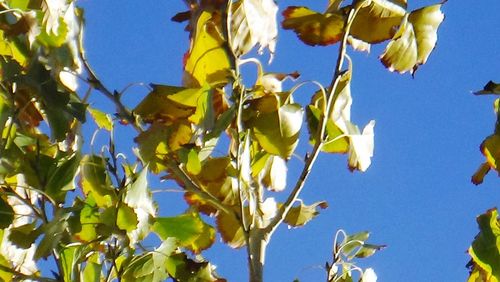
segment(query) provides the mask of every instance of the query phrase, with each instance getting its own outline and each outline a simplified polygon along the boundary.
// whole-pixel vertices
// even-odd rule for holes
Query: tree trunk
[[[250,230],[248,246],[247,247],[249,270],[249,282],[263,282],[263,272],[265,259],[265,255],[267,244],[267,237],[264,233],[262,229],[256,229],[254,230]]]

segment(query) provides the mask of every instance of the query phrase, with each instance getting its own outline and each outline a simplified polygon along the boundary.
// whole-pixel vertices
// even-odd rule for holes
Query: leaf
[[[357,39],[370,44],[376,44],[392,38],[397,30],[406,13],[406,1],[380,0],[371,0],[368,5],[360,9],[353,21],[350,31],[350,35]]]
[[[96,239],[99,235],[96,228],[101,222],[101,213],[91,193],[83,202],[83,206],[80,211],[76,213],[78,223],[73,223],[72,230],[73,228],[73,235],[80,241],[86,242],[90,242]]]
[[[229,55],[224,47],[225,41],[221,34],[223,27],[220,17],[214,12],[202,11],[193,25],[195,29],[191,35],[191,46],[185,57],[183,84],[188,87],[199,87],[206,84],[213,85],[221,85],[226,84],[230,75],[231,64]]]
[[[186,119],[194,113],[196,109],[198,98],[208,89],[204,88],[189,88],[161,85],[152,85],[153,89],[136,107],[133,112],[139,116],[145,121],[151,123],[158,120],[173,122],[180,119]]]
[[[437,39],[437,30],[439,26],[444,19],[444,15],[440,9],[443,4],[437,4],[416,10],[405,16],[397,32],[381,56],[382,63],[391,71],[396,71],[403,73],[409,71],[413,74],[420,65],[424,64],[435,46]]]
[[[201,171],[201,164],[197,153],[194,149],[190,149],[187,158],[186,167],[187,171],[192,174],[195,175],[199,174]]]
[[[226,280],[219,278],[215,271],[215,267],[209,263],[203,261],[201,262],[190,259],[183,253],[177,253],[179,254],[174,254],[168,257],[166,261],[166,267],[169,274],[175,281],[198,282],[226,282]]]
[[[0,197],[0,229],[4,229],[10,226],[14,219],[14,211],[13,209],[8,202],[3,199],[3,197]]]
[[[293,227],[298,227],[304,225],[315,217],[319,214],[318,207],[325,210],[328,206],[327,202],[321,201],[322,202],[317,202],[311,205],[305,205],[301,203],[297,206],[292,206],[286,216],[284,221],[289,225]]]
[[[267,160],[266,164],[259,176],[259,177],[266,188],[267,186],[269,190],[278,192],[282,191],[286,188],[287,172],[287,166],[286,161],[282,158],[278,156],[270,156]]]
[[[251,121],[251,123],[255,137],[264,150],[271,154],[275,154],[287,159],[292,155],[298,143],[298,139],[302,123],[303,113],[302,107],[298,104],[287,104],[279,108],[279,110],[269,113],[261,113]]]
[[[231,248],[241,248],[246,244],[245,239],[244,231],[240,223],[233,214],[231,214],[221,211],[217,214],[216,221],[218,230],[224,243],[228,244]]]
[[[105,130],[110,131],[113,129],[113,122],[111,116],[97,109],[92,108],[88,107],[89,112],[92,116],[98,127]]]
[[[496,209],[492,209],[477,217],[477,221],[480,231],[476,237],[468,251],[472,258],[474,263],[476,263],[480,268],[486,272],[486,281],[500,281],[500,264],[497,263],[500,261],[500,224],[498,218],[498,212]]]
[[[0,255],[0,280],[4,282],[9,282],[13,281],[14,275],[14,274],[3,269],[9,269],[12,267],[7,259],[2,255]],[[0,233],[0,235],[4,235],[2,234]]]
[[[326,132],[327,136],[325,143],[322,147],[322,151],[329,153],[347,153],[349,149],[349,140],[347,136],[341,136],[344,134],[337,125],[336,126],[332,119],[329,119],[327,122]],[[315,144],[317,138],[318,132],[319,121],[321,114],[321,110],[316,107],[312,105],[308,105],[306,112],[308,126],[310,138],[310,143]]]
[[[488,136],[483,142],[480,147],[481,151],[486,158],[486,160],[490,166],[491,168],[497,170],[500,174],[500,134],[495,134]]]
[[[35,261],[41,258],[47,258],[53,250],[60,244],[61,244],[61,240],[68,227],[68,222],[67,220],[70,214],[65,212],[61,209],[56,211],[53,219],[47,223],[42,225],[44,236],[37,246],[35,253],[33,257]]]
[[[137,222],[136,226],[128,226],[127,229],[130,240],[130,244],[134,244],[146,237],[150,229],[150,219],[156,215],[156,210],[151,193],[148,187],[147,174],[148,170],[146,166],[139,174],[133,183],[127,187],[126,193],[123,201],[128,207],[132,208],[136,216]],[[129,217],[133,216],[128,212]]]
[[[259,53],[262,53],[263,49],[267,47],[272,55],[275,50],[276,41],[278,33],[277,29],[276,16],[278,7],[273,0],[241,0],[232,4],[233,8],[230,25],[231,39],[230,45],[236,57],[239,57],[249,52],[256,44],[260,44]]]
[[[342,248],[342,251],[344,255],[350,257],[354,257],[355,253],[353,255],[353,252],[361,246],[365,244],[365,241],[369,239],[370,233],[367,231],[363,231],[351,235],[347,235],[342,242],[340,247],[338,248]]]
[[[304,7],[291,6],[284,10],[283,15],[284,19],[282,23],[283,28],[288,30],[292,29],[303,42],[311,46],[320,45],[324,46],[333,44],[337,42],[342,38],[345,22],[345,17],[341,12],[337,11],[323,14],[316,12]]]
[[[10,233],[8,237],[9,241],[16,245],[18,247],[24,249],[28,249],[33,244],[40,234],[40,230],[36,230],[36,223],[35,222],[13,227],[9,229]]]
[[[163,163],[163,159],[166,157],[169,150],[167,143],[171,131],[170,127],[160,124],[153,124],[150,128],[142,132],[133,140],[138,144],[139,152],[140,157],[143,163],[149,167],[153,173],[158,173],[167,168]]]
[[[75,189],[74,179],[76,178],[80,164],[81,158],[81,154],[77,153],[65,158],[61,158],[57,163],[53,173],[49,177],[48,181],[45,186],[45,192],[53,199],[59,203],[64,202],[67,191]]]
[[[136,229],[138,224],[138,219],[136,214],[133,209],[125,204],[122,204],[118,206],[116,224],[119,229],[121,229],[130,232]]]
[[[98,207],[112,207],[117,200],[116,191],[112,188],[111,180],[106,170],[105,161],[102,157],[95,155],[85,155],[82,159],[80,169],[82,190],[86,196],[91,193]]]
[[[360,171],[365,172],[371,164],[371,157],[373,156],[374,144],[374,131],[375,121],[372,120],[365,126],[361,134],[356,126],[351,124],[348,131],[350,143],[349,148],[349,161],[348,159],[350,171],[352,171],[356,169]]]
[[[476,95],[493,94],[500,95],[500,84],[498,84],[492,81],[490,81],[484,86],[483,90],[477,91],[473,93]]]
[[[188,213],[173,217],[157,217],[153,226],[153,231],[158,234],[161,239],[164,240],[170,237],[176,238],[179,242],[180,246],[184,247],[195,253],[197,253],[210,247],[215,240],[215,229],[202,221],[198,214],[194,213]]]
[[[97,282],[101,281],[100,279],[101,275],[101,271],[102,265],[95,262],[88,261],[86,264],[84,269],[82,273],[82,281]]]
[[[365,243],[361,248],[355,255],[355,257],[360,258],[364,258],[369,257],[376,253],[377,251],[381,250],[386,247],[383,245],[377,245],[367,244]]]
[[[487,161],[486,163],[482,163],[478,169],[471,178],[471,182],[476,185],[478,185],[482,183],[486,175],[490,170],[491,168]]]

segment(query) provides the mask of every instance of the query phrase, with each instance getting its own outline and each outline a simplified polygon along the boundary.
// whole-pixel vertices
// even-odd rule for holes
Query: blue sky
[[[352,105],[352,120],[360,126],[375,118],[375,154],[372,165],[366,173],[352,173],[347,170],[346,156],[321,155],[301,198],[308,203],[326,199],[331,206],[303,228],[290,230],[284,225],[273,237],[268,250],[265,274],[266,281],[291,281],[295,278],[305,281],[324,281],[325,273],[320,268],[331,256],[333,236],[339,227],[351,233],[364,230],[372,231],[372,243],[387,244],[387,248],[361,264],[375,268],[380,281],[464,281],[468,275],[465,265],[469,258],[465,252],[477,231],[475,216],[500,203],[500,180],[492,171],[478,188],[470,183],[470,177],[483,160],[478,148],[483,138],[492,133],[495,119],[493,112],[493,96],[476,97],[470,92],[481,89],[489,79],[500,80],[499,19],[500,2],[493,0],[479,1],[449,1],[442,7],[446,17],[438,32],[438,44],[427,63],[418,70],[415,77],[391,73],[377,60],[385,45],[374,47],[370,55],[348,51],[353,60]],[[86,48],[89,61],[108,88],[120,90],[133,82],[181,85],[182,57],[188,46],[188,34],[183,31],[184,25],[171,22],[170,18],[178,12],[186,10],[182,0],[153,1],[149,0],[109,1],[81,0],[77,3],[86,10]],[[337,47],[309,47],[300,42],[292,32],[280,30],[275,60],[266,70],[285,72],[300,71],[302,80],[317,80],[325,85],[329,83],[337,54]],[[204,254],[218,266],[218,273],[232,281],[247,280],[245,250],[233,250],[221,243]],[[154,194],[163,216],[181,213],[185,206],[179,193]],[[125,103],[133,108],[148,90],[139,86],[130,89],[125,96]],[[321,11],[328,1],[279,1],[280,11],[291,5],[307,5]],[[92,100],[98,108],[110,110],[114,108],[95,92]],[[127,140],[125,147],[131,144],[132,132],[120,127],[118,140]],[[298,101],[308,101],[313,90],[305,88],[295,95]],[[431,1],[414,1],[408,4],[412,10],[435,2]],[[292,165],[288,180],[291,184],[297,176],[298,167]],[[168,184],[152,181],[154,188],[171,188]]]

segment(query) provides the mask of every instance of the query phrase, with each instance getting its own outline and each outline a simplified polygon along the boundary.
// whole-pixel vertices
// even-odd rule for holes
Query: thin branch
[[[112,92],[107,88],[104,85],[98,78],[94,71],[90,65],[86,57],[83,45],[83,39],[84,29],[82,24],[79,36],[79,45],[78,50],[79,56],[87,73],[88,73],[89,78],[85,79],[93,88],[99,91],[106,97],[114,103],[119,117],[125,120],[135,128],[139,132],[143,131],[137,123],[134,115],[120,100],[120,94],[116,92]]]
[[[326,110],[322,117],[317,140],[309,156],[306,156],[306,161],[294,188],[283,205],[278,210],[277,214],[264,230],[270,235],[271,235],[284,220],[290,210],[297,199],[304,186],[314,164],[324,143],[327,122],[330,115],[331,110],[338,95],[335,94],[339,82],[343,74],[342,70],[345,54],[346,56],[347,41],[352,23],[357,13],[360,9],[363,1],[358,2],[355,7],[350,10],[347,18],[347,22],[339,49],[337,61],[332,81],[329,88],[329,93]]]
[[[2,265],[0,265],[0,270],[5,272],[13,274],[17,278],[19,278],[23,280],[35,281],[44,282],[57,282],[60,281],[52,278],[38,277],[34,275],[29,275],[15,270],[9,267]]]

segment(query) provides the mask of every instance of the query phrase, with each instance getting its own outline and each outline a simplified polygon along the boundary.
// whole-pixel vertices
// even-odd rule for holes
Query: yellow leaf
[[[224,47],[225,39],[221,36],[222,24],[220,17],[207,11],[203,11],[198,18],[196,24],[196,28],[192,35],[192,40],[190,49],[186,55],[185,60],[183,84],[188,87],[199,87],[205,84],[224,84],[228,81],[228,77],[230,73],[231,65],[228,53]]]
[[[330,45],[336,43],[342,38],[345,21],[345,17],[342,12],[338,11],[331,13],[326,13],[324,14],[313,11],[305,7],[290,6],[283,12],[284,20],[281,25],[285,29],[290,29],[294,30],[298,37],[305,43],[312,46],[319,45]]]
[[[355,38],[371,44],[378,43],[392,38],[406,13],[406,1],[376,0],[372,0],[368,6],[361,8],[355,18],[350,30],[350,34]]]
[[[428,57],[434,48],[437,40],[437,30],[439,26],[444,19],[444,14],[440,11],[441,3],[416,10],[405,16],[397,32],[381,56],[382,63],[391,71],[396,71],[402,73],[409,71],[413,74],[419,66],[425,63]]]

